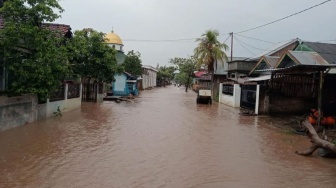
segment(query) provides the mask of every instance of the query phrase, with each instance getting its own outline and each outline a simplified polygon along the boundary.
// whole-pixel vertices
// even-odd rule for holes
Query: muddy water
[[[175,188],[202,187],[280,187],[336,187],[336,161],[316,157],[302,157],[294,154],[294,150],[303,149],[310,144],[305,137],[292,135],[270,128],[269,124],[278,123],[268,118],[258,117],[240,116],[238,110],[221,105],[196,105],[194,92],[186,93],[181,89],[171,86],[143,92],[134,102],[115,103],[111,102],[105,102],[101,104],[83,104],[82,109],[63,114],[63,117],[55,117],[0,133],[0,187],[46,187],[50,188],[77,187],[129,187],[133,188],[150,187],[171,187]]]

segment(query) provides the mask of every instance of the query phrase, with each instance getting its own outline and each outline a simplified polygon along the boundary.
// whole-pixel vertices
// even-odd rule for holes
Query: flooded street
[[[174,188],[223,187],[277,187],[281,188],[286,187],[336,187],[336,164],[334,160],[320,158],[315,155],[308,157],[297,156],[294,151],[306,149],[310,143],[306,137],[284,133],[268,126],[273,123],[269,118],[250,116],[240,116],[238,109],[216,104],[210,105],[196,105],[196,94],[191,91],[187,93],[182,89],[172,86],[164,88],[159,88],[142,92],[140,96],[131,102],[105,102],[101,104],[83,103],[81,109],[66,113],[61,117],[55,117],[6,131],[0,133],[0,187],[24,187],[33,188],[40,187],[44,188],[83,187],[143,188],[170,187]]]

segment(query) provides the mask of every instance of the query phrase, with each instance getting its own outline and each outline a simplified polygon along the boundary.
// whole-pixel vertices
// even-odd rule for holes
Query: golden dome
[[[112,31],[111,33],[105,35],[106,43],[111,44],[116,44],[123,45],[123,43],[120,37]]]

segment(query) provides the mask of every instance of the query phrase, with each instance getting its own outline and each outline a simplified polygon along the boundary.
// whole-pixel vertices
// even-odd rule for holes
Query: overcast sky
[[[119,35],[123,41],[125,52],[132,50],[139,51],[144,65],[168,65],[169,58],[180,57],[188,57],[192,55],[196,44],[193,38],[197,38],[208,29],[216,29],[222,34],[219,39],[223,43],[227,38],[229,32],[238,32],[271,22],[325,1],[326,0],[96,0],[92,1],[84,0],[61,0],[60,4],[66,10],[56,22],[71,25],[73,31],[85,28],[91,28],[106,33],[110,32],[113,28],[115,33]],[[234,39],[233,56],[248,57],[260,54],[262,49],[267,49],[277,44],[262,42],[244,37],[247,36],[275,43],[296,38],[311,41],[327,41],[331,43],[336,43],[336,2],[333,0],[325,4],[279,22],[251,31],[235,35],[241,43]],[[160,40],[174,40],[177,39],[193,39],[188,40],[169,42],[160,42]],[[136,40],[150,40],[156,42],[136,41]],[[226,44],[230,45],[230,40],[227,40]],[[231,51],[227,51],[228,57]]]

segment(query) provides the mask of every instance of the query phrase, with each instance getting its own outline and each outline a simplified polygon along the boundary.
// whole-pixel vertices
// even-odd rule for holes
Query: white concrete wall
[[[0,131],[6,130],[12,128],[24,125],[24,124],[33,122],[39,119],[44,119],[49,117],[54,116],[54,112],[58,112],[57,111],[58,106],[61,112],[65,112],[77,109],[81,107],[82,89],[82,85],[80,85],[80,96],[77,98],[67,99],[67,94],[65,100],[59,101],[49,102],[49,98],[46,103],[42,104],[38,104],[38,100],[36,95],[26,94],[16,97],[10,97],[10,98],[3,96],[0,97]],[[66,84],[65,89],[65,95],[68,91],[68,84]]]
[[[44,108],[46,108],[43,110],[46,110],[45,115],[47,117],[39,117],[39,119],[43,118],[47,118],[53,116],[55,111],[56,113],[58,108],[58,106],[61,111],[62,112],[66,112],[71,111],[77,109],[81,107],[82,91],[82,83],[80,86],[80,94],[79,98],[77,98],[67,99],[67,95],[65,95],[65,100],[49,102],[49,99],[48,99],[46,104]],[[68,93],[68,84],[66,84],[65,89],[65,93]],[[38,110],[42,110],[44,109],[40,109]],[[43,112],[39,112],[39,114],[41,113]]]
[[[43,118],[45,118],[50,117],[54,115],[54,112],[57,112],[58,106],[61,111],[62,112],[66,112],[74,110],[81,107],[81,98],[71,98],[73,99],[68,99],[60,101],[49,102],[49,99],[46,105],[46,117]]]
[[[125,74],[118,74],[120,75],[115,75],[115,79],[114,86],[113,90],[116,91],[124,91],[124,90],[126,86],[126,79],[127,79]]]
[[[235,84],[234,87],[233,96],[224,94],[222,93],[223,87],[222,89],[222,84],[220,84],[219,97],[219,99],[220,103],[233,107],[240,107],[241,90],[239,84]]]
[[[234,102],[233,107],[240,107],[241,95],[241,88],[239,84],[234,84],[234,97],[233,95],[234,99]]]
[[[222,98],[221,103],[226,105],[229,106],[233,107],[234,103],[234,99],[233,96],[222,94]]]
[[[142,76],[143,80],[142,78],[143,89],[146,89],[156,87],[157,72],[150,69],[147,69],[148,74],[143,74]]]
[[[255,110],[255,114],[258,115],[259,114],[259,110],[260,96],[260,85],[257,85],[256,92],[256,101]]]

